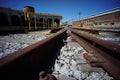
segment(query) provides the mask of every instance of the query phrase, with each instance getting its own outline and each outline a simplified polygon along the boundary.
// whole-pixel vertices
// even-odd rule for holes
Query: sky
[[[0,0],[0,6],[8,8],[10,8],[18,10],[23,10],[24,6],[31,6],[35,8],[35,12],[39,13],[60,14],[62,17],[63,15],[63,17],[62,21],[65,22],[63,21],[74,20],[78,20],[80,18],[84,18],[98,13],[103,12],[107,10],[114,9],[112,8],[120,7],[120,0]],[[80,12],[80,16],[79,14]]]

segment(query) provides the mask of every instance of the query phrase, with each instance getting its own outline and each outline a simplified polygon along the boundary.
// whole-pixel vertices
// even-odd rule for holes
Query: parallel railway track
[[[88,35],[86,35],[82,33],[78,32],[75,30],[71,30],[71,34],[70,35],[82,46],[86,49],[88,53],[89,53],[91,54],[89,55],[86,54],[84,56],[92,66],[98,66],[102,67],[109,73],[113,76],[114,76],[115,79],[119,80],[120,78],[120,68],[119,70],[120,66],[120,46],[118,45],[117,45],[110,43],[107,42],[99,39],[97,39]],[[96,57],[96,59],[93,58],[92,60],[92,58],[90,55],[95,55]],[[98,55],[97,57],[96,55],[97,55]]]
[[[57,53],[61,47],[63,43],[63,39],[67,39],[67,35],[66,30],[61,30],[54,35],[44,40],[38,42],[21,50],[7,56],[1,59],[0,60],[0,75],[2,75],[0,78],[0,79],[7,80],[11,79],[12,80],[38,80],[39,76],[38,73],[42,70],[43,70],[49,73],[54,64],[54,62],[57,57]],[[119,51],[120,46],[108,43],[98,39],[91,37],[87,35],[83,34],[71,29],[70,31],[72,32],[68,35],[70,35],[82,46],[87,50],[88,54],[83,55],[86,60],[93,66],[102,67],[109,73],[117,80],[119,80],[120,78],[120,68],[119,70],[120,64],[120,49]],[[95,60],[93,56],[97,56],[95,58]]]
[[[0,31],[0,35],[3,34],[1,35],[5,34],[9,34],[22,33],[27,33],[31,31],[35,31],[46,30],[48,29],[51,30],[51,33],[54,33],[62,29],[63,28],[58,28],[44,27],[38,27],[36,30],[34,26],[30,27],[32,28],[30,29],[29,30],[27,26],[1,26]]]

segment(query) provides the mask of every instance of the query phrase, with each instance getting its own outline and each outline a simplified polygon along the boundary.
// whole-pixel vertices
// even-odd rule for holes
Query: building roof
[[[103,12],[93,15],[80,19],[81,20],[91,18],[100,16],[112,13],[117,12],[119,12],[120,11],[120,7],[116,7],[118,8],[112,8],[114,9],[107,10]]]
[[[41,16],[54,16],[63,17],[61,15],[57,14],[49,14],[43,13],[39,13],[27,12],[30,14]],[[4,9],[13,11],[23,13],[23,10],[17,10],[9,8],[1,7],[0,5],[0,9]]]

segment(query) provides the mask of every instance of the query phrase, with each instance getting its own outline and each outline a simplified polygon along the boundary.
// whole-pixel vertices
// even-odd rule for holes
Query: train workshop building
[[[73,27],[86,28],[87,29],[96,28],[100,29],[101,28],[112,28],[110,29],[115,28],[117,28],[115,29],[120,28],[120,7],[119,7],[117,8],[116,8],[102,12],[95,15],[94,15],[84,18],[81,19],[73,22]]]
[[[54,28],[58,27],[56,28],[60,27],[60,23],[61,23],[62,16],[58,14],[48,14],[40,13],[36,13],[34,8],[30,6],[24,6],[24,10],[16,10],[9,8],[0,7],[0,28],[1,26],[0,30],[2,31],[3,30],[21,30],[19,29],[23,30],[21,29],[25,30],[23,29],[32,30],[38,30],[48,28]]]

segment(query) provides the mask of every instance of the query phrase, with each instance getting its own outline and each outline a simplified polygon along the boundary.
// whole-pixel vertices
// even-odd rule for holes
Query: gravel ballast
[[[113,80],[113,78],[109,76],[107,72],[106,72],[101,68],[99,68],[91,67],[86,61],[83,57],[83,54],[87,52],[77,43],[73,41],[72,41],[71,37],[68,37],[66,41],[67,43],[67,44],[63,46],[60,52],[60,56],[58,56],[58,58],[55,63],[54,67],[53,74],[54,75],[56,76],[58,80]]]

